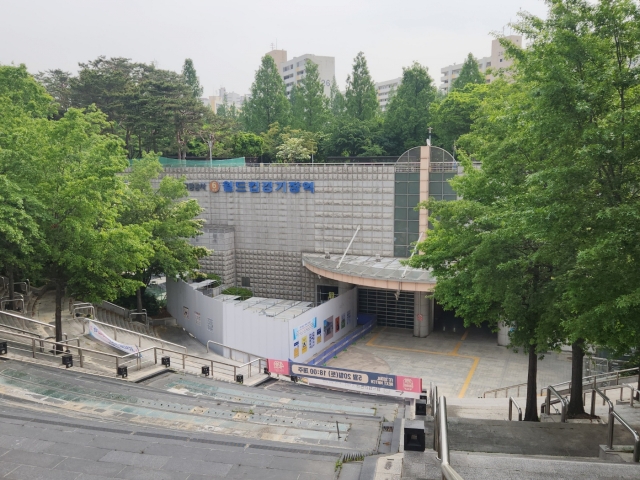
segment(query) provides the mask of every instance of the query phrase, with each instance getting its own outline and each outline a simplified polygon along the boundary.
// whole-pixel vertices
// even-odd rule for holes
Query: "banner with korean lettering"
[[[400,391],[413,394],[409,396],[419,396],[422,391],[422,378],[414,377],[396,376],[396,375],[367,372],[337,368],[315,366],[290,362],[290,371],[292,376],[299,376],[305,378],[311,378],[366,386],[389,391]]]

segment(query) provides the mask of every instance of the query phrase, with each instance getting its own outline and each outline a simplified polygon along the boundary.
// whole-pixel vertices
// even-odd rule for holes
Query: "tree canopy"
[[[485,77],[480,70],[478,62],[470,52],[465,60],[458,76],[452,83],[452,90],[462,89],[469,84],[482,84],[486,83]]]
[[[355,59],[353,64],[352,73],[348,76],[345,97],[346,112],[352,119],[362,121],[368,121],[374,118],[378,112],[378,103],[376,90],[367,65],[366,59],[363,52],[359,52]]]
[[[284,83],[278,72],[274,59],[269,55],[265,55],[262,59],[261,64],[255,75],[255,79],[251,87],[250,98],[244,102],[241,117],[244,125],[247,130],[257,134],[266,132],[272,123],[278,122],[286,126],[289,122],[290,108],[286,95]]]
[[[436,90],[426,68],[415,62],[411,67],[403,69],[402,81],[396,91],[392,93],[391,100],[388,106],[384,122],[384,127],[390,142],[393,146],[393,152],[399,155],[408,149],[425,144],[431,115],[429,109],[435,97]]]

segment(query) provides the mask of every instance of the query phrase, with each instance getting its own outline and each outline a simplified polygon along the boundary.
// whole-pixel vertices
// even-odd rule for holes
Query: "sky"
[[[374,81],[383,81],[402,76],[402,69],[416,61],[426,66],[438,86],[441,68],[454,63],[461,63],[469,52],[481,58],[490,54],[491,41],[496,33],[511,33],[508,23],[517,21],[520,10],[544,17],[547,10],[543,0],[340,0],[238,0],[232,1],[198,0],[0,0],[0,64],[26,64],[31,73],[58,68],[75,73],[79,64],[100,56],[129,58],[138,62],[155,62],[159,68],[181,71],[185,58],[193,59],[205,96],[217,94],[219,87],[242,94],[248,93],[262,56],[274,47],[287,50],[289,58],[308,53],[335,57],[337,83],[342,90],[357,52],[363,51]]]

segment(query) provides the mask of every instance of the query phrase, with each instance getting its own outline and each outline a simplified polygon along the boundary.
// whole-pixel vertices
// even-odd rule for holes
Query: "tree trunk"
[[[527,385],[527,394],[524,421],[539,421],[537,410],[538,407],[537,402],[537,360],[536,345],[530,345],[529,348],[528,374]]]
[[[60,281],[56,281],[55,311],[55,334],[56,342],[62,342],[62,303],[64,295],[64,287]],[[63,352],[63,346],[59,344],[55,346],[57,352]]]
[[[143,308],[142,297],[142,287],[138,287],[136,294],[137,298],[137,311],[138,313],[142,313]]]
[[[570,400],[568,407],[568,416],[572,418],[585,413],[582,395],[583,395],[583,369],[584,347],[584,339],[577,339],[572,345],[572,370],[571,377]]]

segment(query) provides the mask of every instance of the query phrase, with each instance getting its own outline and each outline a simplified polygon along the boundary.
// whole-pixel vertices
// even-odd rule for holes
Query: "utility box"
[[[128,367],[126,366],[118,366],[117,369],[117,376],[121,376],[123,379],[128,377]]]
[[[2,341],[1,343],[0,341],[0,355],[6,355],[8,351],[7,344],[7,342],[6,341]]]
[[[426,445],[424,421],[417,421],[419,420],[412,421],[409,420],[405,421],[404,434],[404,451],[415,451],[424,452]]]
[[[210,374],[210,367],[208,366],[202,366],[201,369],[202,375],[209,376]]]
[[[426,416],[427,408],[427,404],[426,400],[421,399],[417,399],[415,403],[415,415],[419,415]]]
[[[236,382],[242,384],[243,384],[243,376],[242,374],[238,374],[237,376],[236,374]]]
[[[63,365],[67,368],[69,368],[73,366],[73,356],[71,355],[64,355],[60,358],[62,358],[62,365]]]
[[[166,367],[170,367],[170,357],[168,356],[163,356],[161,359],[161,364]]]

